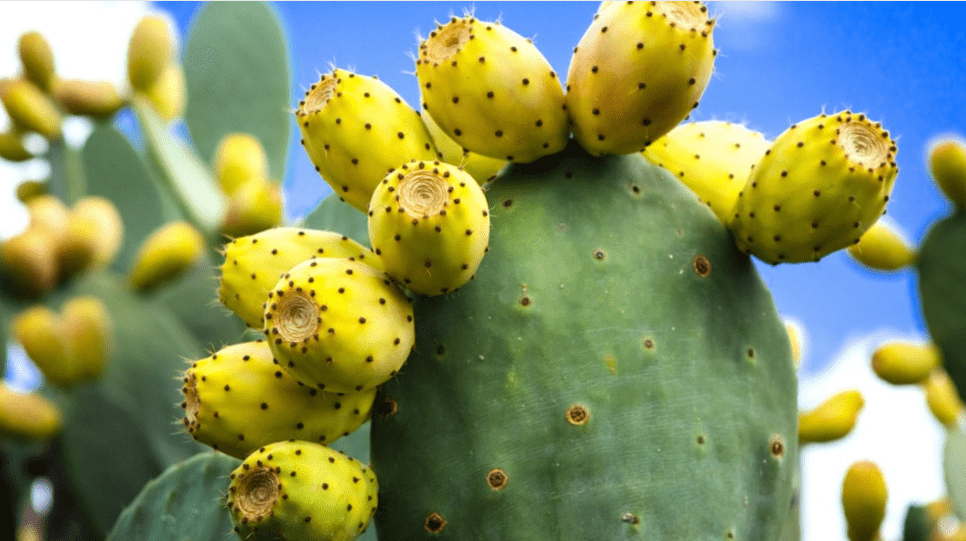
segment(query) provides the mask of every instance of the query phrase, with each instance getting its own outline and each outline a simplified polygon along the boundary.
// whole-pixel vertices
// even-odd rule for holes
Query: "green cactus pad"
[[[303,261],[316,258],[346,258],[361,261],[382,271],[382,264],[371,251],[340,233],[300,228],[273,228],[257,234],[235,239],[225,246],[225,260],[221,268],[220,286],[218,290],[219,300],[243,320],[250,327],[261,330],[264,326],[263,321],[265,306],[269,293],[282,274]]]
[[[351,541],[366,529],[378,504],[378,485],[373,471],[355,459],[321,445],[295,440],[266,446],[251,454],[231,475],[232,481],[226,501],[238,534],[244,540],[335,541]]]
[[[966,253],[966,212],[958,209],[953,215],[935,223],[927,234],[919,249],[917,266],[922,312],[931,337],[942,353],[944,367],[955,384],[960,397],[966,397],[966,290],[962,287],[966,280],[966,265],[962,254]]]
[[[193,362],[184,375],[184,425],[193,438],[231,456],[242,459],[255,449],[274,442],[296,438],[329,445],[358,428],[368,418],[375,394],[374,390],[340,395],[302,386],[277,365],[267,344],[263,340],[228,346],[203,359]]]
[[[390,87],[375,77],[364,76],[340,69],[335,69],[310,87],[295,114],[302,137],[302,145],[316,169],[337,194],[351,205],[365,213],[374,188],[388,172],[413,159],[433,160],[438,157],[432,138],[418,112],[414,110]]]
[[[416,299],[417,348],[400,375],[383,385],[373,410],[372,459],[381,487],[377,525],[380,541],[431,539],[490,539],[536,541],[566,539],[697,539],[776,540],[790,510],[797,455],[796,379],[788,336],[767,290],[749,258],[736,250],[727,229],[683,186],[639,155],[592,158],[572,144],[564,153],[505,170],[486,190],[493,209],[490,249],[473,282],[450,295]]]
[[[268,157],[270,177],[279,183],[284,176],[291,126],[290,106],[291,58],[285,33],[275,8],[263,2],[225,3],[212,2],[206,4],[192,24],[184,52],[184,68],[188,99],[185,115],[185,123],[199,155],[210,163],[222,138],[229,133],[239,132],[253,135],[260,141]]]
[[[944,450],[944,473],[947,491],[953,509],[959,520],[966,521],[966,433],[964,428],[961,424],[959,427],[949,430]]]
[[[437,161],[427,162],[413,160],[392,171],[375,189],[369,207],[369,233],[373,248],[388,275],[415,292],[427,295],[439,295],[454,291],[472,280],[487,248],[490,226],[489,209],[486,197],[474,178],[458,167]]]
[[[711,77],[715,55],[711,35],[715,22],[707,17],[707,8],[698,2],[608,2],[603,5],[574,51],[567,79],[567,107],[573,123],[574,138],[589,152],[597,156],[609,153],[624,154],[640,151],[683,121],[697,105]]]
[[[269,294],[265,315],[265,332],[278,363],[301,383],[327,391],[346,393],[370,389],[383,383],[398,372],[414,345],[413,315],[411,302],[386,274],[363,263],[346,259],[322,259],[304,261],[284,274]]]
[[[215,503],[223,496],[229,475],[240,464],[239,460],[217,453],[203,453],[170,467],[160,476],[146,484],[138,496],[124,509],[107,538],[108,541],[181,541],[187,539],[194,541],[225,541],[233,530],[229,511]]]
[[[461,18],[454,17],[445,25],[435,30],[420,45],[416,68],[422,94],[423,108],[447,135],[468,150],[489,157],[526,163],[560,151],[566,146],[569,132],[569,122],[561,83],[549,63],[531,41],[496,22],[483,22],[469,15]]]

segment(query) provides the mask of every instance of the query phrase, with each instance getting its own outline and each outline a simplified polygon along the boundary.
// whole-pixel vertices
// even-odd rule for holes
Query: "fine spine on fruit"
[[[481,186],[491,179],[507,163],[505,159],[493,158],[463,149],[461,145],[451,139],[424,109],[421,116],[430,133],[439,152],[441,161],[461,167],[475,179]]]

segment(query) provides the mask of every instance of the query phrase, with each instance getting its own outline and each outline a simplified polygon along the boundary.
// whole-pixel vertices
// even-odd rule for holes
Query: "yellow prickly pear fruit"
[[[954,140],[947,140],[939,143],[932,148],[929,159],[930,171],[936,183],[947,197],[959,208],[966,208],[966,147],[961,142]]]
[[[222,229],[223,234],[232,238],[254,234],[276,226],[282,221],[282,199],[281,188],[275,183],[262,179],[255,179],[246,183],[234,192],[229,198],[228,209]]]
[[[48,186],[47,182],[39,181],[24,181],[17,186],[16,193],[17,198],[20,202],[25,204],[37,197],[48,194]]]
[[[224,250],[225,260],[221,268],[221,280],[218,293],[220,301],[242,319],[249,327],[262,330],[266,302],[271,291],[282,275],[303,261],[315,258],[345,258],[362,262],[378,270],[383,270],[382,262],[374,253],[346,236],[334,232],[294,228],[272,228],[254,235],[237,238],[226,245]]]
[[[13,338],[21,345],[28,356],[37,366],[47,380],[58,386],[68,387],[77,382],[76,374],[70,359],[70,350],[60,317],[46,306],[36,305],[25,310],[15,317],[11,325]]]
[[[87,270],[93,264],[95,246],[98,241],[98,232],[96,223],[89,220],[80,220],[72,217],[65,235],[57,250],[58,274],[61,281],[67,280]]]
[[[61,325],[68,344],[69,360],[74,377],[78,380],[91,380],[100,376],[110,355],[111,336],[113,325],[110,313],[102,301],[92,295],[70,298],[62,307]]]
[[[728,225],[740,249],[769,263],[816,261],[828,254],[855,243],[882,216],[898,171],[895,159],[897,147],[887,131],[861,114],[844,113],[821,115],[794,125],[779,136],[753,170],[739,196]]]
[[[872,269],[884,271],[893,271],[898,270],[912,263],[916,257],[915,252],[909,244],[898,232],[882,221],[878,221],[874,224],[860,237],[859,242],[848,247],[848,253],[858,262]]]
[[[954,427],[966,408],[960,398],[952,381],[944,370],[936,368],[922,384],[925,394],[927,405],[934,416],[940,423],[948,427]]]
[[[490,228],[489,209],[483,190],[470,175],[455,166],[437,161],[432,162],[412,161],[391,172],[376,188],[370,201],[368,228],[373,249],[383,263],[387,274],[413,291],[426,295],[440,295],[454,291],[472,280],[488,248]]]
[[[265,312],[265,334],[270,338],[269,345],[279,364],[298,381],[321,390],[346,393],[375,388],[395,376],[410,354],[415,342],[412,303],[386,274],[360,262],[347,259],[318,258],[302,262],[283,275],[270,293]]]
[[[51,438],[59,432],[62,422],[62,417],[60,411],[54,403],[37,393],[20,393],[11,389],[5,384],[0,383],[0,433],[17,438],[33,440],[43,440]]]
[[[215,175],[220,187],[225,194],[230,196],[250,180],[261,180],[268,177],[268,161],[264,149],[258,140],[251,135],[242,133],[232,133],[227,135],[221,140],[215,153],[214,162]]]
[[[44,92],[50,92],[55,75],[55,64],[53,54],[49,44],[45,38],[38,31],[30,31],[20,36],[18,44],[18,51],[24,70],[24,76]]]
[[[116,88],[110,81],[64,80],[56,83],[54,93],[55,98],[70,114],[90,116],[100,119],[108,119],[125,105],[125,100],[121,97]]]
[[[562,150],[569,139],[569,128],[564,93],[557,75],[549,63],[532,42],[497,22],[483,22],[469,15],[461,18],[454,17],[446,24],[431,32],[429,37],[420,44],[416,68],[422,94],[423,108],[452,139],[468,150],[495,158],[525,163]]]
[[[183,67],[176,62],[172,62],[163,72],[154,85],[142,93],[148,100],[152,107],[162,119],[169,122],[181,116],[184,110],[187,98]]]
[[[872,359],[872,367],[875,373],[886,382],[896,385],[912,384],[921,382],[926,379],[933,370],[942,364],[941,354],[935,344],[918,344],[896,341],[880,346],[874,353]]]
[[[771,144],[764,136],[741,125],[717,121],[681,124],[643,150],[643,154],[646,159],[666,169],[698,195],[699,199],[709,207],[724,224],[729,221],[738,196],[754,166],[765,154]]]
[[[418,112],[414,110],[390,87],[376,78],[335,69],[310,87],[295,114],[302,136],[302,144],[316,169],[342,199],[359,210],[365,212],[375,188],[388,172],[411,159],[437,159],[437,151],[430,135]]]
[[[127,70],[129,82],[134,90],[140,92],[147,92],[161,78],[162,74],[172,61],[175,53],[175,41],[168,21],[163,17],[156,15],[147,15],[141,19],[135,28],[129,43],[127,58]]]
[[[54,101],[35,85],[28,80],[16,80],[4,85],[0,93],[0,99],[14,124],[19,129],[38,133],[50,140],[58,139],[61,135],[61,115]]]
[[[123,223],[119,212],[114,204],[108,199],[97,196],[88,196],[77,201],[71,210],[70,221],[67,238],[68,246],[71,242],[72,232],[76,229],[81,231],[77,238],[82,240],[82,250],[89,244],[93,254],[92,263],[93,268],[99,268],[110,264],[121,247],[124,231]],[[95,231],[93,238],[89,238],[88,231]]]
[[[341,437],[354,431],[369,418],[376,390],[345,394],[329,393],[302,385],[279,368],[268,345],[262,340],[226,346],[205,358],[194,361],[183,377],[184,411],[183,424],[194,439],[237,458],[242,458],[260,447],[276,442],[297,438],[330,445]]]
[[[799,439],[801,443],[834,441],[847,435],[854,427],[858,414],[864,404],[864,400],[859,390],[848,390],[834,395],[822,403],[813,410],[799,413]]]
[[[54,253],[58,279],[62,276],[60,265],[61,252],[65,245],[70,225],[70,211],[62,201],[53,195],[43,195],[32,199],[26,204],[30,218],[29,225],[30,229],[39,231],[46,235],[46,239]]]
[[[712,74],[715,54],[711,35],[715,21],[707,17],[707,7],[698,2],[616,2],[601,9],[575,49],[568,74],[566,104],[572,121],[574,137],[583,148],[593,155],[626,154],[640,151],[683,121],[697,105]]]
[[[0,268],[3,272],[5,280],[12,286],[16,293],[28,298],[42,295],[52,290],[57,284],[58,272],[56,251],[47,232],[36,228],[29,228],[23,232],[3,242],[0,246]]]
[[[0,158],[13,162],[21,162],[34,158],[28,149],[23,145],[20,134],[13,130],[4,133],[0,133]]]
[[[481,185],[493,177],[507,162],[503,159],[492,158],[473,152],[464,149],[449,137],[424,110],[420,115],[426,125],[439,152],[441,160],[446,163],[460,166],[468,173]]]
[[[786,330],[788,334],[792,351],[792,358],[797,370],[800,365],[803,347],[803,339],[797,325],[790,323],[786,323]]]
[[[867,461],[861,461],[853,464],[846,473],[842,487],[842,503],[847,524],[847,535],[851,541],[872,541],[877,538],[880,527],[884,518],[887,499],[887,489],[883,475],[879,468],[874,463]]]
[[[130,284],[137,290],[143,292],[157,287],[179,276],[203,255],[205,244],[203,236],[194,228],[186,222],[173,222],[161,227],[149,236],[142,244],[129,275]]]

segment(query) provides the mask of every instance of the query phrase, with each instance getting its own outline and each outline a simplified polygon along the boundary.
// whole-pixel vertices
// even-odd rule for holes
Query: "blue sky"
[[[966,7],[964,3],[750,3],[710,2],[712,12],[720,18],[713,37],[719,50],[715,75],[692,119],[739,121],[773,139],[795,121],[849,107],[882,122],[899,142],[899,176],[888,209],[888,218],[918,244],[930,224],[949,209],[926,175],[925,147],[939,134],[966,134],[966,33],[961,24]],[[928,416],[918,388],[895,389],[873,377],[867,358],[878,343],[893,337],[926,338],[917,304],[914,273],[877,274],[857,266],[842,252],[816,264],[758,266],[782,315],[802,323],[808,336],[799,404],[809,408],[836,391],[853,387],[862,389],[867,401],[855,433],[838,444],[811,447],[804,454],[807,496],[803,501],[806,541],[845,538],[837,497],[842,475],[853,459],[874,459],[884,468],[890,488],[890,505],[884,530],[887,538],[897,538],[907,502],[930,500],[943,492],[937,457],[944,433]],[[288,33],[293,52],[292,105],[330,64],[381,77],[414,106],[419,95],[410,56],[417,48],[416,32],[427,33],[436,21],[472,8],[481,19],[501,19],[505,25],[533,39],[557,72],[566,74],[572,52],[597,9],[597,2],[481,3],[434,2],[318,3],[285,2],[275,5]],[[19,68],[12,43],[25,28],[39,28],[54,41],[59,70],[70,77],[124,79],[124,53],[131,28],[147,8],[167,11],[185,36],[198,3],[58,3],[54,18],[49,3],[0,1],[0,41],[9,38],[7,56],[0,52],[0,76],[14,75]],[[301,150],[293,120],[290,172],[285,184],[290,216],[304,214],[329,191]],[[16,211],[0,198],[0,238],[9,233]],[[16,180],[0,167],[0,188],[11,193]],[[44,175],[34,162],[22,178]],[[817,377],[836,358],[832,371]]]
[[[882,122],[898,139],[900,172],[887,214],[914,242],[922,239],[930,223],[945,212],[946,205],[927,178],[924,156],[926,146],[936,134],[966,133],[966,54],[966,34],[960,25],[966,6],[959,3],[751,3],[711,2],[711,11],[720,17],[713,38],[720,51],[714,76],[692,119],[741,121],[772,139],[797,120],[850,107]],[[480,19],[500,18],[505,25],[533,39],[558,73],[567,72],[572,48],[579,40],[597,8],[597,2],[521,2],[319,3],[285,2],[276,5],[289,33],[294,55],[293,99],[331,65],[380,76],[414,106],[419,99],[410,54],[416,50],[416,32],[427,33],[435,22],[472,8]],[[804,371],[818,371],[850,340],[885,328],[903,336],[924,334],[915,298],[915,281],[913,273],[877,274],[861,268],[840,252],[816,264],[760,266],[763,277],[772,290],[781,314],[803,323],[808,340]],[[291,155],[296,166],[286,184],[291,201],[314,201],[329,191],[297,147]],[[160,3],[185,32],[197,3]],[[311,207],[289,208],[296,215]]]

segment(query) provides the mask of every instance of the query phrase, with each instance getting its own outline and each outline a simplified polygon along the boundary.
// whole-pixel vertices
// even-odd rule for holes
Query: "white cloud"
[[[853,342],[843,350],[825,372],[804,378],[800,385],[799,403],[803,410],[814,407],[834,393],[853,388],[862,392],[865,402],[854,431],[844,439],[834,443],[808,445],[803,450],[802,524],[804,541],[826,541],[832,539],[845,539],[846,528],[841,505],[841,484],[848,466],[860,460],[872,460],[882,470],[888,489],[888,504],[881,536],[886,539],[901,538],[902,526],[908,504],[931,502],[945,494],[942,469],[942,450],[946,432],[929,412],[922,390],[917,386],[894,386],[880,380],[871,369],[871,356],[875,349],[884,342],[898,339],[923,342],[924,337],[898,336],[894,333],[883,332]]]
[[[50,44],[53,51],[57,73],[60,77],[93,80],[108,80],[126,92],[126,60],[127,44],[135,25],[150,10],[147,2],[54,2],[12,1],[0,3],[0,77],[17,77],[21,70],[17,47],[20,34],[33,30],[41,32]],[[15,198],[16,185],[25,180],[42,180],[47,173],[46,165],[40,159],[18,164],[14,164],[0,160],[0,241],[19,232],[26,225],[26,214]],[[80,146],[92,129],[85,119],[71,119],[65,129],[70,144]],[[0,132],[8,129],[9,119],[5,111],[0,107]]]
[[[719,1],[709,3],[710,12],[717,20],[714,36],[715,44],[726,56],[730,51],[758,49],[767,45],[773,37],[772,33],[776,27],[775,20],[780,16],[780,7],[778,2]]]

